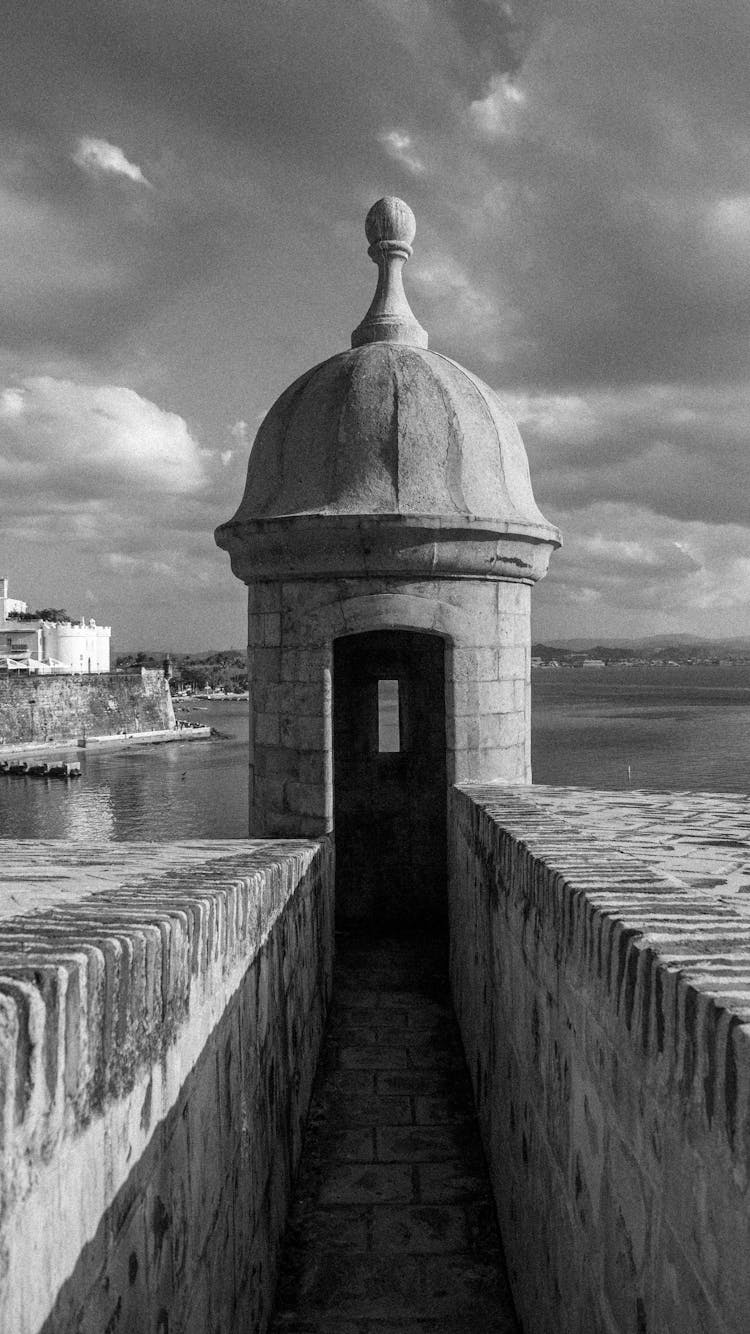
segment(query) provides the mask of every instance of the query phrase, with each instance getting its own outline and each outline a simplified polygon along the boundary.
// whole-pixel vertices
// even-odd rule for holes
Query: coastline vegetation
[[[531,651],[534,666],[554,663],[562,667],[574,668],[583,666],[584,661],[600,660],[605,666],[698,665],[742,663],[750,661],[750,641],[702,641],[686,638],[684,642],[664,640],[629,645],[608,643],[580,645],[533,643]],[[121,653],[115,658],[115,671],[133,671],[143,667],[163,671],[168,662],[172,692],[179,690],[202,691],[208,688],[229,693],[242,692],[248,688],[246,655],[242,650],[231,648],[201,652],[174,653],[164,650]]]
[[[579,644],[556,644],[534,643],[531,648],[532,666],[545,666],[552,665],[575,668],[596,663],[606,666],[697,666],[741,664],[750,661],[750,641],[743,640],[725,641],[703,641],[686,639],[682,642],[664,639],[654,643],[643,642],[633,645],[590,642],[584,647]]]
[[[208,688],[229,693],[247,691],[248,685],[246,654],[240,650],[228,649],[201,653],[136,652],[117,655],[115,662],[115,670],[130,671],[146,668],[164,670],[168,666],[170,673],[170,684],[173,691],[182,690],[202,691]]]

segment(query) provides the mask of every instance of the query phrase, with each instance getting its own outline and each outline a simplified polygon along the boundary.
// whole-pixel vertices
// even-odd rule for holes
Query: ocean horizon
[[[532,672],[532,770],[534,783],[620,790],[641,788],[750,793],[750,663],[733,665],[658,668],[537,669]],[[117,841],[204,838],[242,838],[247,836],[248,704],[195,699],[180,702],[177,709],[184,720],[213,725],[224,738],[99,752],[69,752],[82,761],[83,775],[75,784],[0,776],[0,837]]]

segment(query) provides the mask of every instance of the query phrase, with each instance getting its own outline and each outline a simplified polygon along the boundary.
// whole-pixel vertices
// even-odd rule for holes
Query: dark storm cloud
[[[571,507],[596,501],[620,500],[646,506],[671,518],[718,523],[742,523],[748,520],[747,496],[750,491],[750,385],[655,385],[566,396],[511,397],[506,400],[520,423],[532,463],[537,495],[543,505]]]
[[[7,344],[28,347],[37,339],[81,353],[108,341],[166,301],[194,276],[234,262],[243,229],[260,232],[260,247],[268,246],[278,213],[287,205],[286,227],[316,227],[360,210],[355,198],[363,164],[371,160],[386,108],[397,119],[413,104],[436,129],[453,114],[435,64],[453,63],[452,43],[445,40],[447,20],[426,10],[424,60],[417,63],[377,4],[357,6],[323,3],[268,5],[182,3],[178,6],[73,1],[62,7],[55,3],[12,7],[5,30],[0,69],[0,109],[7,134],[9,172],[13,194],[37,227],[37,253],[9,262],[11,281],[0,334]],[[75,162],[75,147],[85,135],[101,136],[133,160],[155,188],[152,197],[135,205],[137,181],[91,180]],[[55,274],[31,273],[40,252]]]
[[[223,0],[156,4],[151,0],[40,0],[6,5],[0,68],[0,110],[4,132],[0,182],[5,238],[0,264],[0,342],[14,374],[0,389],[37,383],[44,356],[75,360],[77,370],[51,376],[116,395],[127,385],[156,410],[181,420],[217,492],[213,511],[205,478],[169,512],[176,547],[194,557],[189,524],[212,526],[232,511],[240,490],[240,446],[229,434],[232,422],[251,421],[302,369],[344,345],[370,299],[374,274],[365,253],[361,219],[378,193],[404,194],[418,213],[418,234],[406,284],[434,346],[455,356],[508,394],[521,413],[538,495],[550,518],[573,525],[549,588],[585,612],[607,617],[666,581],[674,603],[696,618],[721,604],[718,572],[731,566],[736,588],[746,589],[750,300],[750,7],[737,0],[706,6],[695,0],[357,0]],[[57,387],[45,408],[72,470],[60,493],[86,499],[91,483]],[[112,559],[138,560],[153,539],[135,524],[121,526]],[[600,516],[613,504],[613,569]],[[80,394],[77,408],[89,440],[91,400]],[[0,456],[13,459],[7,419]],[[52,460],[41,450],[52,496]],[[679,524],[691,535],[679,557]],[[103,526],[88,527],[92,552]],[[722,533],[731,533],[739,566]],[[552,614],[551,592],[538,600]]]

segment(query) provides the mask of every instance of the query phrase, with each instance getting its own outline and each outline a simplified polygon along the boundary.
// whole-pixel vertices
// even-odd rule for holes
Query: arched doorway
[[[334,643],[333,718],[337,920],[339,924],[389,932],[436,929],[446,918],[446,751],[444,642],[438,635],[402,630],[382,630],[338,638]]]

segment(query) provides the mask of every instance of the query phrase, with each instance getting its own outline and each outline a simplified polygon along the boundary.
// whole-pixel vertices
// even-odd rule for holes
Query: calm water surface
[[[750,664],[727,667],[711,667],[551,670],[535,671],[532,678],[532,761],[534,782],[619,789],[628,786],[750,792]]]
[[[610,788],[643,787],[750,792],[750,664],[741,667],[535,671],[532,684],[532,761],[535,782]],[[111,751],[69,753],[82,761],[83,778],[72,783],[0,777],[0,837],[162,841],[174,838],[230,838],[247,836],[248,704],[196,702],[185,718],[209,724],[228,736],[226,740],[197,741]]]
[[[210,703],[198,700],[189,711],[178,710],[180,719],[214,727],[230,739],[183,742],[99,751],[71,751],[69,755],[55,754],[54,758],[81,759],[82,778],[72,781],[15,778],[0,775],[0,837],[162,841],[183,838],[230,838],[247,836],[248,789],[247,785],[248,703]]]

